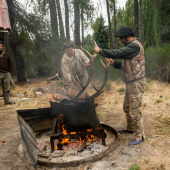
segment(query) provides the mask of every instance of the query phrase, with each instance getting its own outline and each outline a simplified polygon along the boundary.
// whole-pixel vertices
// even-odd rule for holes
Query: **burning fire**
[[[100,135],[88,135],[84,137],[80,137],[76,139],[78,140],[71,140],[70,138],[60,139],[59,140],[60,147],[56,146],[55,145],[55,150],[61,149],[61,146],[65,146],[67,147],[62,147],[63,152],[64,151],[68,151],[71,147],[72,150],[77,148],[78,150],[79,146],[81,146],[85,141],[87,146],[88,144],[89,146],[89,143],[96,141],[98,141],[100,136]],[[85,133],[83,132],[72,132],[68,133],[66,128],[65,127],[63,120],[62,121],[62,130],[63,130],[62,134],[65,135],[69,135],[67,134],[73,135],[79,133]],[[92,132],[92,129],[87,129],[87,132]],[[101,129],[100,128],[100,127],[96,127],[95,130]],[[63,117],[62,113],[59,117]],[[106,131],[105,132],[106,134]]]

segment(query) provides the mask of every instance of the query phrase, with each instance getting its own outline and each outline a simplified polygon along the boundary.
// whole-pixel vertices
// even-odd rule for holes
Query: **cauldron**
[[[94,104],[94,100],[84,101],[71,101],[64,99],[59,103],[50,101],[50,103],[52,110],[52,116],[56,117],[57,118],[62,118],[63,122],[64,126],[65,124],[65,130],[66,128],[68,132],[83,132],[89,129],[95,130],[96,129],[102,128],[100,124],[99,120],[96,114],[95,108],[97,107],[97,104]]]

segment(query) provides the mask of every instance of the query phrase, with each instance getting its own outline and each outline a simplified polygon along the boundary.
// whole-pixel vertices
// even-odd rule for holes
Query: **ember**
[[[58,150],[68,151],[70,149],[75,150],[73,149],[78,149],[79,147],[85,143],[84,149],[85,148],[92,142],[96,141],[100,141],[99,134],[98,136],[90,135],[91,136],[86,136],[83,138],[79,137],[78,139],[72,139],[68,138],[66,139],[62,139],[60,140],[58,146],[59,144],[60,148],[57,146],[55,146],[55,150],[56,150],[60,149]],[[61,146],[62,144],[62,148]]]
[[[95,141],[100,141],[100,135],[88,135],[81,137],[77,137],[77,139],[66,138],[62,139],[57,139],[57,147],[54,143],[54,149],[57,150],[61,150],[65,151],[74,150],[76,149],[76,151],[81,151],[85,149],[89,144]],[[67,135],[68,133],[66,128],[65,127],[64,121],[62,119],[62,124],[64,124],[60,127],[62,127],[62,133],[63,135]],[[83,132],[71,132],[68,134],[73,135],[81,133],[85,133]],[[87,129],[87,132],[92,132],[92,129]],[[96,126],[95,130],[96,130],[100,129],[100,127]],[[60,114],[59,117],[62,118],[63,116],[63,114]],[[88,149],[91,149],[91,147],[88,147]],[[106,134],[106,129],[105,132]]]

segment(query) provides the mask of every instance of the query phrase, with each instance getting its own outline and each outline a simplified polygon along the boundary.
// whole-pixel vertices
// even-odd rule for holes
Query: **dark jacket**
[[[104,49],[99,51],[99,54],[104,57],[108,58],[117,59],[131,59],[139,54],[140,50],[140,49],[139,45],[134,42],[129,43],[127,46],[125,46],[119,49],[112,50],[108,50]],[[112,66],[117,69],[121,69],[122,65],[122,61],[115,61],[114,65]]]
[[[0,72],[10,72],[11,75],[12,73],[12,63],[10,57],[7,53],[2,52],[0,55]]]

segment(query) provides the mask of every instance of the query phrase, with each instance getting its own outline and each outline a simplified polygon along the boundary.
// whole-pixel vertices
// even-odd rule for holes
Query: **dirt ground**
[[[63,168],[53,167],[36,167],[36,169],[41,170],[105,170],[128,170],[131,166],[135,164],[139,166],[141,170],[170,170],[170,91],[169,93],[170,84],[156,81],[147,80],[146,90],[144,95],[143,102],[144,109],[143,113],[144,119],[144,126],[146,139],[142,144],[135,146],[129,146],[128,143],[134,139],[133,134],[119,134],[119,140],[118,144],[114,150],[101,160],[93,163],[84,164],[77,167],[69,167]],[[11,100],[15,101],[16,105],[4,106],[3,104],[3,100],[0,100],[0,140],[5,140],[5,143],[0,142],[0,170],[34,170],[35,168],[28,163],[26,158],[21,153],[18,146],[20,145],[20,129],[18,123],[16,110],[28,109],[43,108],[51,107],[49,101],[44,94],[41,98],[35,97],[31,97],[27,100],[20,100],[23,96],[17,94],[23,94],[27,91],[29,87],[48,87],[47,83],[43,77],[38,79],[31,79],[26,83],[17,84],[16,89],[11,89],[11,93],[14,94]],[[122,108],[124,96],[124,92],[117,92],[125,85],[120,81],[115,82],[108,82],[104,93],[94,101],[99,104],[96,110],[98,116],[101,122],[111,126],[117,130],[126,126],[126,122],[125,115]],[[131,169],[135,170],[135,168]]]

